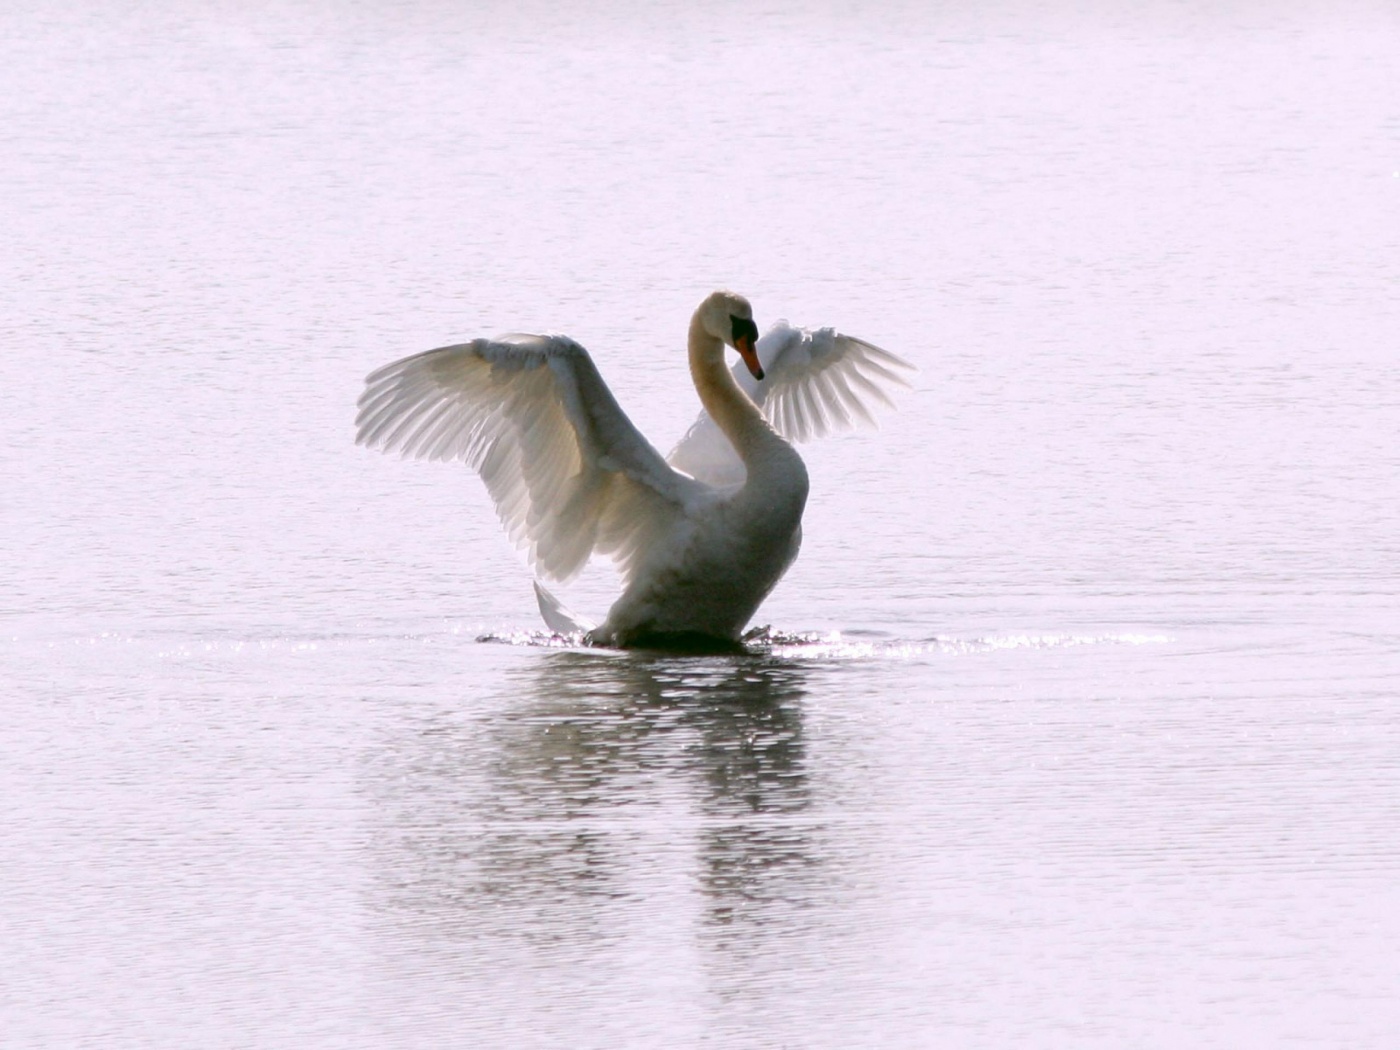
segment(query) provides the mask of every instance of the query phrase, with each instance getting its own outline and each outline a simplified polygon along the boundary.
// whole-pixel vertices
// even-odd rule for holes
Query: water
[[[1400,1019],[1397,511],[1400,294],[1400,22],[1380,5],[1068,12],[1016,3],[969,11],[622,6],[563,14],[541,5],[287,3],[10,7],[0,77],[0,279],[3,592],[0,1020],[13,1047],[804,1046],[1389,1046]],[[565,330],[586,344],[641,429],[669,448],[695,409],[679,354],[690,309],[717,284],[747,293],[760,320],[836,325],[913,359],[922,372],[882,431],[808,446],[813,486],[803,556],[758,617],[776,632],[752,657],[625,656],[540,644],[527,571],[501,535],[481,486],[459,469],[375,457],[350,443],[363,373],[414,350],[502,330]],[[610,582],[600,570],[567,595],[580,613],[602,613]]]

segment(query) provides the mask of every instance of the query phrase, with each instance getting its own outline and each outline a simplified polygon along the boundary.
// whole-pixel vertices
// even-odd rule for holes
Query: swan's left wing
[[[837,332],[829,327],[813,330],[792,326],[781,320],[760,341],[758,349],[766,380],[757,381],[745,370],[735,368],[736,376],[778,432],[792,441],[804,441],[861,425],[876,426],[871,410],[874,403],[893,408],[890,392],[897,387],[909,387],[903,372],[914,372],[914,366],[900,357],[863,340]]]
[[[511,540],[528,550],[531,563],[543,575],[564,581],[578,572],[595,552],[612,556],[628,578],[640,554],[653,547],[701,495],[701,487],[669,466],[622,412],[585,349],[564,336],[506,336],[436,349],[397,361],[370,374],[358,405],[357,443],[428,460],[462,459],[482,476]]]
[[[863,340],[837,332],[834,328],[804,329],[780,319],[759,341],[756,348],[766,379],[756,380],[741,362],[732,368],[736,381],[762,411],[774,429],[789,440],[801,442],[860,425],[875,425],[872,409],[875,404],[892,407],[891,390],[910,385],[902,373],[914,371],[914,366],[900,357]],[[673,466],[711,484],[732,484],[744,481],[742,462],[714,423],[704,411],[667,459]]]

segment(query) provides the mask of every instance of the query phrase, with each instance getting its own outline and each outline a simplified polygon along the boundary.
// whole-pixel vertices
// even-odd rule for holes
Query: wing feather
[[[891,389],[909,385],[904,373],[914,369],[907,361],[864,340],[841,334],[830,328],[812,330],[795,328],[782,321],[773,328],[783,336],[774,340],[774,360],[763,363],[769,379],[760,385],[765,411],[783,423],[775,428],[792,440],[803,441],[862,424],[873,424],[872,403],[892,407]]]
[[[509,336],[439,348],[398,361],[370,373],[358,404],[357,443],[416,458],[465,461],[481,476],[510,539],[525,549],[539,574],[564,581],[577,573],[594,553],[611,554],[628,577],[641,554],[679,520],[703,488],[670,467],[624,415],[584,348],[561,336]]]
[[[903,374],[915,368],[909,362],[866,341],[838,333],[833,328],[804,329],[779,321],[759,340],[757,351],[766,376],[765,381],[755,381],[742,364],[734,366],[735,380],[758,405],[776,431],[788,439],[800,442],[861,425],[875,426],[873,406],[893,407],[890,389],[909,386]],[[746,472],[733,448],[704,411],[667,459],[673,466],[711,485],[742,484]]]

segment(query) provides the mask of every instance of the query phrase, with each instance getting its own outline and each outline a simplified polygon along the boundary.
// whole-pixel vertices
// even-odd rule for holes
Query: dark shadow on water
[[[629,644],[629,650],[641,654],[681,656],[727,655],[736,656],[753,655],[744,642],[719,638],[709,635],[690,632],[676,633],[657,633],[640,635],[633,638]]]
[[[379,837],[386,901],[392,910],[450,935],[488,933],[548,942],[609,938],[633,908],[648,906],[657,885],[698,898],[706,924],[761,926],[809,905],[823,893],[822,830],[813,817],[803,712],[808,668],[764,654],[709,656],[563,649],[501,679],[497,696],[464,700],[459,714],[439,714],[383,755],[369,781],[380,817],[390,824]]]
[[[708,656],[773,656],[776,648],[820,644],[829,640],[823,636],[811,633],[792,634],[774,631],[769,625],[751,629],[737,641],[694,632],[659,632],[634,636],[624,650],[598,645],[597,650],[661,657]],[[590,646],[583,632],[567,635],[542,631],[528,631],[503,634],[490,633],[479,636],[476,640],[481,643],[562,649],[587,650]]]

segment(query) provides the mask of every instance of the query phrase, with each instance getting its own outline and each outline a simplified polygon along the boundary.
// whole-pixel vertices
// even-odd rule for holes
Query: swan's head
[[[711,294],[702,304],[698,312],[704,328],[709,334],[735,349],[740,355],[751,374],[760,381],[765,377],[756,352],[758,332],[753,319],[752,306],[743,296],[727,291],[718,291]]]

